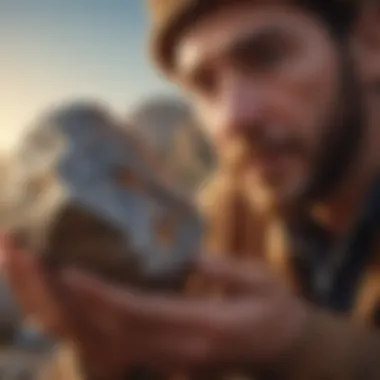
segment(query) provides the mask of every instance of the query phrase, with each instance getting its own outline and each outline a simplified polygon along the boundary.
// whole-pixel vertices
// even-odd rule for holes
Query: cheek
[[[320,44],[309,44],[314,48],[309,48],[304,51],[301,57],[294,61],[292,65],[286,69],[281,77],[281,83],[279,87],[283,89],[282,94],[282,105],[277,105],[277,110],[281,110],[282,114],[279,116],[290,126],[294,128],[292,132],[295,138],[304,146],[305,154],[311,156],[316,155],[319,148],[321,138],[326,132],[324,129],[331,123],[331,119],[334,115],[335,103],[339,89],[339,58],[334,50],[328,46]]]
[[[195,113],[197,118],[202,126],[203,131],[215,150],[218,151],[223,150],[223,148],[226,143],[226,139],[225,134],[220,122],[220,117],[221,113],[219,109],[215,104],[211,104],[211,102],[207,102],[201,99],[193,99],[192,103],[194,106]]]

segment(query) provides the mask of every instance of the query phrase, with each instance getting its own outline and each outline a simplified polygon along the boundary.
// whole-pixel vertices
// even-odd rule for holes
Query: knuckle
[[[230,337],[234,330],[235,324],[235,320],[234,316],[228,313],[224,313],[226,314],[218,317],[213,323],[210,329],[209,339],[212,343],[213,347],[217,348],[227,343]]]
[[[186,347],[183,353],[183,361],[185,365],[193,368],[197,368],[202,367],[211,361],[213,355],[213,351],[212,344],[206,339],[201,339],[201,340],[194,342]]]
[[[220,359],[220,355],[225,347],[229,344],[229,338],[231,335],[233,321],[228,318],[218,318],[205,328],[201,338],[195,339],[189,344],[186,347],[184,351],[184,360],[185,364],[195,368],[199,368],[206,367],[211,364]]]

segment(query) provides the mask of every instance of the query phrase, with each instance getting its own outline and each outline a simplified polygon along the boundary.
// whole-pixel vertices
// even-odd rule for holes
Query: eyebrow
[[[285,38],[290,34],[285,29],[276,25],[271,25],[256,31],[247,34],[240,38],[236,41],[232,42],[231,45],[226,47],[227,56],[233,59],[237,57],[245,55],[248,49],[260,48],[275,41],[278,42],[285,42]]]
[[[236,57],[243,57],[247,53],[247,49],[252,50],[258,49],[267,43],[271,43],[276,40],[279,42],[285,41],[285,39],[290,33],[283,28],[276,25],[270,25],[263,27],[259,30],[246,33],[223,48],[223,52],[228,58],[236,61]],[[200,73],[207,71],[207,58],[205,59],[206,65],[200,64],[190,68],[186,73],[186,75],[189,79],[190,83],[195,78],[197,78]]]

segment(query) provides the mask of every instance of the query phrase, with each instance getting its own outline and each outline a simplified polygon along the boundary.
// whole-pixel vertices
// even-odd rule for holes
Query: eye
[[[276,68],[283,64],[292,54],[292,50],[294,42],[284,33],[282,31],[269,29],[263,31],[258,34],[245,39],[237,43],[231,53],[231,58],[245,69],[250,70],[271,70]]]
[[[285,61],[286,57],[286,52],[284,46],[280,46],[272,41],[273,42],[268,43],[264,43],[264,42],[250,48],[248,48],[241,60],[242,64],[248,68],[252,69],[253,68],[261,70],[267,70],[276,68]]]
[[[217,92],[218,82],[217,76],[215,72],[211,70],[207,69],[197,70],[192,79],[192,84],[193,90],[203,95],[207,96],[211,96]]]
[[[265,68],[275,67],[276,66],[284,60],[285,55],[283,49],[284,51],[284,49],[277,46],[273,46],[273,43],[271,46],[267,45],[263,46],[260,46],[256,53],[257,58],[256,59],[258,66]]]

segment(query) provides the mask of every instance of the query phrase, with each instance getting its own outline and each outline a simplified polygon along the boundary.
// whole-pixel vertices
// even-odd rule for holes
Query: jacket
[[[342,380],[365,380],[380,379],[380,326],[379,322],[380,300],[380,241],[379,224],[377,221],[374,241],[368,262],[365,266],[363,274],[355,292],[354,306],[349,316],[344,317],[333,312],[315,307],[307,328],[298,345],[287,359],[274,368],[273,379],[300,380],[317,380],[321,379]],[[207,248],[213,252],[230,252],[241,257],[262,257],[296,293],[302,295],[302,282],[294,268],[291,258],[291,244],[282,220],[273,213],[260,210],[255,213],[237,187],[219,174],[206,186],[200,197],[200,207],[209,222]],[[376,221],[380,220],[378,213]]]

